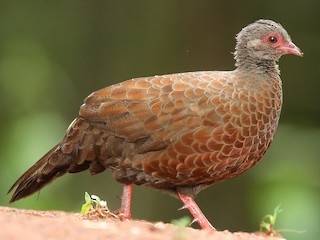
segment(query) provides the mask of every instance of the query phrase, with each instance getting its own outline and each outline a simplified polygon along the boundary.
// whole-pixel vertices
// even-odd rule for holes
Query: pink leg
[[[200,225],[202,229],[216,230],[211,224],[208,220],[204,215],[196,203],[193,198],[186,195],[182,194],[178,192],[179,193],[177,193],[180,199],[184,204],[184,207],[188,209],[191,214],[193,215],[194,219],[194,221],[197,221],[199,225]]]
[[[131,220],[131,206],[132,188],[132,184],[125,184],[123,187],[123,192],[121,198],[121,205],[120,212],[122,216],[121,215],[121,220]]]

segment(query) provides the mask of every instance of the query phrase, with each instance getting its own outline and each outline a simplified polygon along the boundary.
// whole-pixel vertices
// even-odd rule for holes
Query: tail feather
[[[8,192],[9,194],[15,187],[16,189],[9,202],[11,203],[20,199],[28,196],[36,192],[51,182],[58,177],[66,173],[67,169],[63,169],[62,166],[59,168],[54,168],[53,169],[51,165],[51,171],[44,174],[43,170],[48,167],[48,162],[54,155],[57,156],[55,151],[57,150],[59,144],[54,147],[45,155],[30,168],[12,185]]]
[[[94,137],[92,136],[91,127],[83,118],[77,118],[70,126],[67,131],[66,135],[62,141],[54,147],[30,168],[12,185],[8,192],[9,193],[15,189],[15,190],[9,202],[11,203],[20,199],[28,196],[38,191],[57,178],[68,172],[73,173],[83,171],[89,168],[91,174],[95,174],[104,170],[106,168],[101,165],[97,159],[97,156],[93,146],[95,145]]]

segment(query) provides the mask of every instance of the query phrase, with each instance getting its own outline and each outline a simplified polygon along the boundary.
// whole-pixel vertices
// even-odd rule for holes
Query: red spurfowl
[[[234,57],[236,61],[236,69],[232,71],[206,71],[182,73],[132,79],[98,90],[87,97],[80,109],[79,115],[70,125],[63,139],[19,178],[10,189],[9,192],[16,188],[10,202],[16,201],[37,191],[58,177],[68,172],[72,173],[89,170],[91,174],[96,174],[110,168],[115,179],[124,184],[120,211],[123,219],[131,219],[130,207],[132,183],[170,192],[180,198],[202,228],[214,229],[194,201],[194,197],[203,189],[217,182],[234,177],[249,169],[260,160],[270,145],[278,124],[282,102],[282,89],[277,62],[283,54],[303,55],[299,48],[294,45],[285,29],[279,24],[269,20],[259,20],[243,28],[236,38],[237,42]]]

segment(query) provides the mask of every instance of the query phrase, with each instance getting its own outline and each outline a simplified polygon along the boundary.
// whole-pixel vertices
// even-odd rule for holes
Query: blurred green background
[[[212,187],[200,193],[196,200],[203,211],[216,228],[234,231],[256,231],[262,217],[281,203],[284,210],[279,216],[277,228],[304,230],[304,233],[283,233],[289,239],[318,239],[320,235],[320,164],[319,157],[320,145],[320,64],[320,4],[319,0],[301,1],[244,1],[178,0],[154,1],[150,0],[126,1],[68,1],[2,1],[0,3],[0,98],[1,114],[0,157],[1,161],[0,176],[0,204],[7,206],[9,198],[5,193],[21,174],[60,140],[69,124],[77,114],[84,98],[93,91],[111,84],[135,77],[169,73],[203,70],[230,70],[234,68],[234,61],[231,53],[234,49],[235,35],[243,27],[259,18],[268,18],[279,22],[287,29],[293,40],[305,52],[305,57],[283,56],[280,63],[284,92],[284,104],[278,132],[268,152],[258,165],[243,175]],[[117,197],[121,194],[121,185],[113,179],[109,170],[92,177],[86,172],[62,177],[37,194],[11,205],[12,207],[36,209],[58,209],[77,212],[84,201],[84,191],[95,194],[106,200],[111,209],[118,209],[120,201]],[[164,194],[141,187],[134,187],[133,206],[133,218],[169,222],[173,219],[189,214],[185,211],[177,211],[182,205],[178,200]]]

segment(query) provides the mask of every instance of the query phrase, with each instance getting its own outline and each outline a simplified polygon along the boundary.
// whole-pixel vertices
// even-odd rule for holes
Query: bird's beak
[[[280,45],[277,49],[281,51],[284,54],[291,54],[301,57],[303,57],[303,53],[302,52],[294,43],[290,41],[290,42]]]

